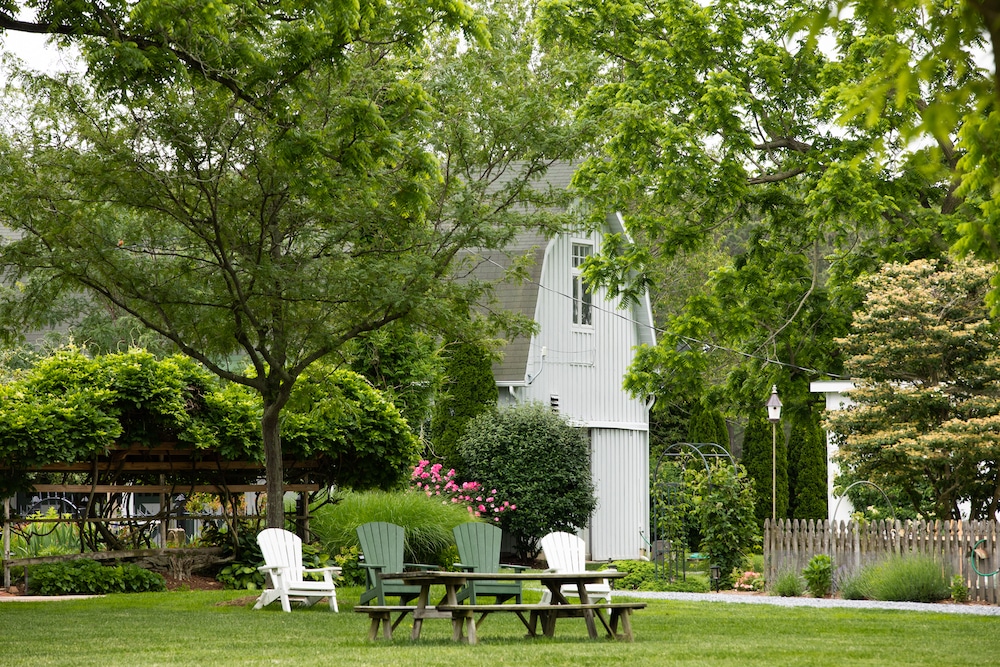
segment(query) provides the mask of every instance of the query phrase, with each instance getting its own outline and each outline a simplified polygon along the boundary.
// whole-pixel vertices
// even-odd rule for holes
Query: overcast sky
[[[48,45],[48,36],[8,31],[0,36],[0,51],[12,53],[23,61],[26,66],[44,71],[64,71],[73,67],[73,58],[59,51],[55,46]]]

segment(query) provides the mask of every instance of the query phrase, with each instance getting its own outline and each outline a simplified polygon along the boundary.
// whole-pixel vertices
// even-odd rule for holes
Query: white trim
[[[646,432],[649,431],[649,424],[638,422],[597,421],[582,421],[572,418],[568,418],[572,426],[603,429],[611,429]]]

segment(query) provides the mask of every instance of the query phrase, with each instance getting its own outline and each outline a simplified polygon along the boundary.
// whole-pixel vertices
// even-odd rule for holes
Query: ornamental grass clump
[[[947,599],[951,596],[950,580],[942,565],[929,556],[911,554],[906,556],[891,558],[874,566],[871,581],[872,599],[890,601],[931,602]]]
[[[930,602],[947,599],[953,595],[949,577],[942,565],[929,556],[910,554],[905,556],[895,557],[864,567],[859,571],[843,579],[840,583],[840,595],[846,599],[870,599],[886,601]]]
[[[787,570],[778,574],[770,588],[770,594],[782,597],[799,597],[803,595],[806,589],[806,583],[800,574],[791,570]]]
[[[420,493],[371,491],[346,493],[338,497],[335,502],[317,509],[312,515],[310,530],[328,553],[339,554],[342,548],[358,547],[357,526],[374,521],[382,521],[403,526],[405,536],[405,560],[411,562],[450,565],[449,554],[454,547],[452,528],[473,518],[462,504],[444,503]]]

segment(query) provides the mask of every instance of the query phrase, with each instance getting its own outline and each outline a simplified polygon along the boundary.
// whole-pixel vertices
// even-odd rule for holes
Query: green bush
[[[838,591],[843,599],[855,600],[872,599],[872,592],[871,575],[873,571],[870,567],[866,567],[859,570],[839,578],[838,583]]]
[[[403,526],[405,533],[405,561],[434,564],[446,567],[454,564],[454,538],[452,530],[455,526],[470,521],[471,517],[465,507],[457,504],[445,503],[417,492],[373,492],[349,493],[340,496],[334,504],[325,505],[314,512],[310,527],[317,540],[328,553],[340,554],[342,549],[359,546],[356,530],[358,526],[373,521],[383,521]]]
[[[366,583],[366,574],[364,570],[360,565],[360,549],[356,546],[341,547],[339,553],[334,556],[334,561],[337,566],[341,568],[341,572],[340,581],[346,586],[364,586]]]
[[[770,589],[772,595],[784,597],[799,597],[803,595],[806,589],[806,584],[801,575],[793,571],[785,571],[778,574]]]
[[[900,557],[894,557],[873,566],[871,577],[871,595],[873,599],[891,601],[930,602],[947,599],[951,596],[949,577],[944,571],[941,565],[931,557],[919,555],[908,555]]]
[[[614,580],[614,587],[619,590],[660,591],[683,592],[709,592],[709,584],[706,578],[702,576],[690,576],[685,580],[670,582],[665,572],[661,570],[658,577],[655,564],[649,561],[629,560],[616,561],[611,565],[620,572],[628,572],[627,576]]]
[[[460,450],[470,479],[478,480],[486,489],[497,489],[498,495],[516,506],[517,510],[501,515],[501,526],[513,534],[517,542],[518,555],[524,559],[537,554],[537,540],[555,530],[572,532],[587,525],[596,504],[591,476],[589,446],[584,430],[570,425],[564,418],[538,403],[519,405],[481,415],[470,421],[461,442]]]
[[[950,588],[952,599],[957,603],[963,603],[967,601],[969,597],[969,588],[965,583],[961,575],[956,574],[952,579]]]
[[[103,566],[94,560],[86,559],[79,559],[65,562],[40,564],[30,568],[29,585],[29,593],[39,595],[97,594],[161,591],[166,590],[165,579],[160,575],[146,570],[134,564],[123,564],[112,566]]]
[[[720,567],[721,577],[719,584],[721,588],[732,588],[735,582],[733,572],[738,570],[747,553],[761,541],[754,515],[755,496],[750,479],[742,465],[733,465],[723,462],[711,463],[708,473],[695,467],[685,471],[685,481],[693,496],[693,513],[699,522],[702,536],[701,549],[707,551],[711,562]]]
[[[833,582],[833,569],[832,560],[829,555],[823,554],[818,554],[813,556],[802,573],[807,583],[808,590],[812,596],[818,598],[825,597],[831,590]]]
[[[840,586],[841,595],[846,599],[871,599],[889,601],[931,602],[947,599],[952,596],[952,589],[948,576],[940,564],[930,557],[921,555],[912,554],[900,557],[893,557],[881,562],[869,565],[843,580]]]

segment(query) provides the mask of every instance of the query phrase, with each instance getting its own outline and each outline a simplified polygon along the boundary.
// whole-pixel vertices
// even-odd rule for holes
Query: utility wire
[[[797,365],[745,352],[683,335],[676,335],[683,343],[699,345],[704,352],[717,351],[727,352],[744,358],[759,361],[769,365],[774,365],[815,375],[823,375],[841,379],[848,379],[850,377]],[[591,307],[597,310],[622,319],[634,325],[647,328],[658,334],[676,336],[670,332],[658,327],[654,324],[641,322],[623,313],[617,309],[610,309],[591,303]],[[574,300],[573,296],[542,284],[534,280],[528,279],[526,281],[546,291],[570,300]],[[497,262],[492,257],[483,257],[483,259],[503,270],[508,268]]]

